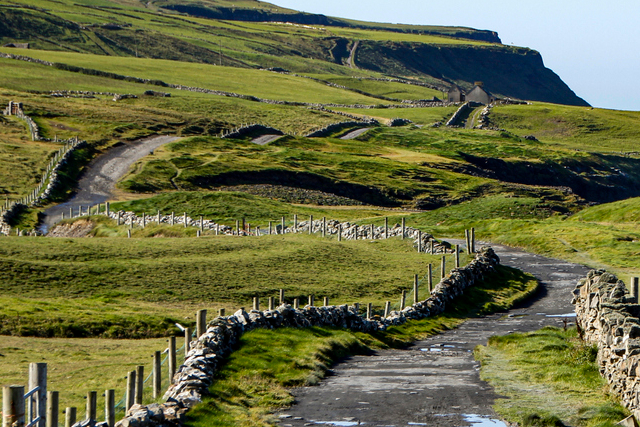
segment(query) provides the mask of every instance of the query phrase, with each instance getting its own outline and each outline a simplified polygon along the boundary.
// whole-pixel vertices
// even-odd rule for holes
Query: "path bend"
[[[120,145],[109,150],[92,161],[88,166],[78,183],[78,188],[74,196],[69,200],[61,204],[56,205],[45,210],[40,229],[44,234],[56,223],[60,221],[63,212],[67,218],[71,207],[77,212],[80,206],[95,205],[99,203],[103,203],[111,198],[116,184],[128,171],[135,162],[150,154],[156,149],[165,144],[176,141],[179,137],[166,136],[155,136],[131,142],[124,142]]]
[[[541,283],[541,290],[533,301],[504,313],[469,320],[458,328],[416,343],[406,350],[386,350],[377,352],[371,356],[354,356],[338,364],[319,386],[292,390],[297,403],[283,414],[281,426],[329,425],[350,426],[360,425],[373,426],[505,426],[497,417],[492,408],[497,396],[490,385],[480,380],[478,362],[474,361],[473,350],[477,345],[486,345],[489,336],[536,330],[548,325],[563,326],[565,320],[570,318],[574,308],[570,303],[574,286],[579,279],[585,277],[589,270],[584,266],[542,256],[500,245],[493,245],[503,265],[520,269],[534,275]]]

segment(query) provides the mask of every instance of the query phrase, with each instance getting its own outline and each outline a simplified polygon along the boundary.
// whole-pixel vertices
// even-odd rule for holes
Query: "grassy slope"
[[[563,146],[567,148],[595,152],[637,152],[637,134],[640,123],[640,112],[608,110],[583,107],[573,107],[542,103],[536,103],[532,105],[497,106],[493,109],[490,118],[492,124],[520,135],[534,135],[542,141]]]
[[[413,274],[425,275],[428,263],[435,264],[434,276],[439,277],[439,257],[415,253],[411,242],[394,239],[383,241],[345,241],[308,235],[265,236],[260,238],[206,237],[198,239],[157,237],[185,235],[183,227],[151,226],[143,230],[134,230],[134,238],[63,239],[3,238],[0,252],[2,332],[44,336],[76,336],[99,335],[111,337],[140,337],[164,335],[173,323],[205,306],[232,309],[250,306],[252,296],[259,296],[264,300],[284,289],[289,300],[295,297],[305,300],[311,294],[330,297],[334,303],[372,302],[379,311],[387,299],[396,304],[402,289],[411,289]],[[112,235],[116,233],[126,236],[126,226],[102,225],[99,232]],[[187,233],[193,237],[196,229],[189,229]],[[363,275],[363,270],[376,273]],[[448,265],[454,263],[450,255]]]
[[[283,329],[272,331],[256,330],[244,335],[241,340],[239,349],[230,356],[228,362],[218,374],[217,380],[210,389],[211,396],[189,413],[189,427],[209,426],[263,426],[274,419],[269,414],[275,410],[291,405],[294,401],[287,388],[316,384],[335,360],[347,354],[362,353],[378,348],[402,346],[408,343],[456,326],[466,317],[508,309],[517,300],[534,292],[537,287],[536,281],[516,270],[500,268],[498,272],[483,283],[467,290],[464,296],[457,300],[454,308],[450,309],[443,315],[418,321],[412,321],[402,326],[389,328],[385,333],[369,334],[355,333],[327,328],[312,328],[303,330]]]
[[[346,188],[343,195],[370,203],[411,203],[412,199],[430,197],[438,203],[445,203],[506,190],[499,181],[448,171],[447,167],[460,161],[456,147],[470,146],[485,151],[497,151],[484,142],[497,142],[498,150],[522,152],[527,143],[502,138],[492,133],[482,134],[479,142],[477,134],[446,130],[438,131],[380,129],[368,132],[364,137],[356,140],[285,138],[266,146],[257,146],[248,142],[221,140],[210,138],[194,138],[170,144],[156,151],[153,156],[146,158],[118,185],[127,191],[148,192],[173,189],[190,190],[242,183],[269,183],[275,170],[289,178],[278,178],[276,183],[295,186],[314,185],[325,191],[337,191],[329,181],[369,187],[375,193],[364,193],[360,190]],[[303,184],[294,177],[301,173],[315,175],[325,179]],[[525,192],[541,195],[542,190],[530,187]],[[560,199],[565,198],[556,190],[546,190]]]
[[[524,197],[496,196],[476,200],[414,216],[411,220],[438,235],[458,235],[466,228],[473,226],[477,229],[478,239],[520,247],[538,253],[585,264],[594,268],[607,268],[623,276],[640,273],[640,261],[637,243],[640,239],[636,222],[628,219],[622,222],[614,222],[619,214],[633,219],[637,205],[637,199],[588,208],[574,217],[554,216],[544,219],[539,210],[547,208],[534,199]],[[623,210],[620,206],[627,206]]]
[[[495,387],[498,393],[507,397],[496,401],[496,411],[507,420],[526,426],[545,426],[570,425],[579,427],[588,426],[612,426],[627,416],[628,412],[606,393],[606,382],[600,375],[596,360],[597,349],[584,344],[578,337],[575,329],[564,331],[554,328],[545,328],[539,331],[525,334],[517,334],[490,338],[488,346],[476,348],[476,356],[482,364],[481,377]]]
[[[379,100],[329,86],[307,79],[258,70],[251,70],[157,59],[125,58],[63,52],[27,50],[3,48],[5,52],[28,55],[39,59],[136,77],[161,80],[168,83],[232,92],[269,99],[317,103],[360,104],[378,104]]]

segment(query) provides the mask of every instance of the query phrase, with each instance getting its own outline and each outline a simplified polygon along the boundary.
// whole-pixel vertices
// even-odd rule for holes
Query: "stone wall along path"
[[[491,408],[497,397],[492,388],[479,378],[479,366],[473,357],[472,350],[477,345],[485,345],[489,336],[536,330],[547,325],[563,326],[565,320],[573,322],[572,291],[577,281],[590,271],[583,266],[527,253],[513,248],[492,245],[501,260],[501,264],[521,269],[535,275],[541,282],[541,290],[535,300],[524,306],[513,309],[506,315],[500,314],[470,320],[458,328],[416,343],[406,350],[384,350],[370,356],[358,356],[347,359],[335,366],[330,376],[318,386],[297,389],[293,391],[297,404],[280,414],[282,426],[329,425],[352,426],[408,426],[424,425],[433,426],[503,426]]]

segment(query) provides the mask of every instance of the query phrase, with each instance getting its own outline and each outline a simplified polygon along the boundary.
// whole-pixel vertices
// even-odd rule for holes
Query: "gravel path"
[[[341,137],[340,139],[345,140],[355,139],[357,137],[365,133],[371,129],[369,128],[361,128],[349,132]]]
[[[263,135],[261,136],[256,138],[251,141],[254,143],[260,145],[265,145],[269,143],[273,142],[283,137],[283,135]]]
[[[155,136],[131,142],[124,143],[120,146],[111,149],[91,162],[78,183],[78,189],[76,193],[69,201],[52,207],[46,210],[40,227],[42,232],[46,233],[50,227],[60,220],[63,212],[67,218],[71,207],[77,213],[79,206],[95,205],[99,203],[103,203],[111,198],[116,182],[124,176],[135,162],[148,155],[161,146],[178,139],[177,137],[167,136]]]
[[[350,426],[354,425],[381,426],[505,426],[496,417],[491,407],[497,397],[491,387],[479,379],[479,366],[472,355],[473,347],[485,344],[490,336],[506,334],[517,331],[532,331],[547,325],[563,326],[565,320],[572,321],[571,293],[577,281],[586,275],[589,269],[583,266],[528,253],[508,247],[493,245],[503,265],[518,268],[533,274],[542,282],[542,289],[535,300],[504,314],[469,320],[458,328],[416,343],[406,350],[384,350],[370,356],[351,357],[335,366],[331,374],[318,386],[293,390],[297,404],[282,414],[281,426],[328,425]]]

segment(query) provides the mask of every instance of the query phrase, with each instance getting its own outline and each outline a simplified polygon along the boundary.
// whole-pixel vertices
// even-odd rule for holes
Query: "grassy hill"
[[[247,68],[280,68],[299,73],[371,76],[375,74],[414,79],[432,84],[440,89],[449,87],[454,83],[469,88],[475,80],[484,80],[494,93],[512,97],[586,106],[554,73],[545,68],[538,53],[528,49],[503,46],[494,32],[454,27],[416,26],[366,23],[302,13],[255,1],[242,2],[181,0],[143,2],[139,1],[111,0],[98,3],[67,0],[19,0],[13,4],[0,6],[0,42],[30,42],[33,48],[114,56],[155,58]]]

